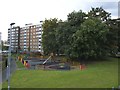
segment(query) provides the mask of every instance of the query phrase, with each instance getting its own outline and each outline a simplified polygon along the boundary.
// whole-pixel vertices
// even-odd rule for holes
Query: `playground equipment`
[[[49,55],[48,59],[47,59],[42,63],[44,64],[52,57],[50,56]]]
[[[28,61],[23,60],[23,58],[19,56],[18,55],[18,60],[23,64],[24,64],[25,67],[29,68],[30,66],[28,62]]]
[[[86,69],[86,68],[85,64],[80,64],[80,70],[82,70]]]
[[[43,67],[43,69],[59,70],[70,70],[70,65],[67,63],[63,63],[59,60],[55,60],[53,57],[53,54],[51,54],[47,59],[43,59],[37,58],[33,57],[35,58],[30,58],[29,56],[25,56],[23,57],[19,56],[18,59],[22,64],[25,64],[23,65],[29,69],[35,69],[39,67]]]

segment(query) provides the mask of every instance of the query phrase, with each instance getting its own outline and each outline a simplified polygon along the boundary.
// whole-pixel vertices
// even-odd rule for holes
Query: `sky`
[[[24,27],[26,23],[27,24],[31,23],[36,24],[40,24],[38,23],[42,20],[44,21],[45,19],[56,18],[64,20],[67,20],[67,15],[73,11],[75,10],[76,11],[82,10],[83,12],[87,12],[91,10],[91,7],[103,7],[104,10],[111,13],[112,18],[118,18],[118,1],[120,0],[0,0],[0,32],[2,32],[2,40],[7,40],[8,28],[10,27],[10,23],[15,22],[13,23],[17,23],[13,26],[17,26]]]

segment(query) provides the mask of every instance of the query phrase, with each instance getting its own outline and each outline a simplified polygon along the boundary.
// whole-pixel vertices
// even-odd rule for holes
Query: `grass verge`
[[[78,70],[64,71],[51,71],[33,70],[18,70],[12,75],[11,80],[11,88],[107,88],[118,87],[118,59],[116,58],[110,58],[109,60],[92,62],[93,63],[88,64],[86,69],[82,71]],[[3,84],[3,88],[7,88],[7,82],[4,82]]]

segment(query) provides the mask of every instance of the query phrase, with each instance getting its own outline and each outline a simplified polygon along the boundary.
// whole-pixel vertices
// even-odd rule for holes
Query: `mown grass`
[[[33,70],[18,70],[12,75],[11,80],[11,88],[107,88],[118,87],[118,59],[114,58],[110,58],[109,60],[94,62],[87,64],[87,68],[86,69],[82,71],[78,70],[64,71],[51,71]],[[4,82],[3,84],[3,88],[7,88],[7,82]]]
[[[17,66],[18,70],[20,68],[25,68],[25,67],[23,63],[19,61],[16,61]]]

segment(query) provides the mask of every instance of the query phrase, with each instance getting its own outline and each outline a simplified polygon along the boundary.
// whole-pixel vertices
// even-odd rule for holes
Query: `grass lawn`
[[[12,75],[11,80],[11,88],[45,88],[107,88],[118,87],[118,59],[116,58],[110,58],[109,60],[94,62],[87,64],[87,68],[86,69],[82,71],[78,70],[64,71],[51,71],[33,70],[18,70]],[[7,88],[7,82],[4,82],[3,84],[3,88]]]
[[[18,68],[25,68],[25,67],[20,61],[16,61],[17,67]]]

